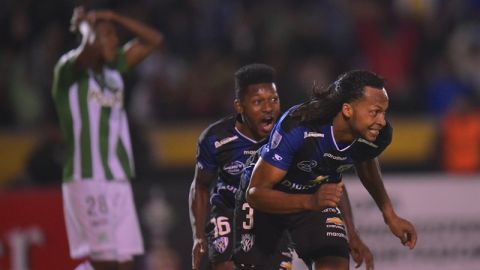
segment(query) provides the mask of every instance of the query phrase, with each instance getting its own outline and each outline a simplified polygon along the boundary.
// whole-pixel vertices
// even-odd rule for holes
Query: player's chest
[[[90,106],[105,107],[116,108],[120,109],[123,108],[124,96],[124,84],[122,78],[118,72],[111,70],[105,69],[102,73],[96,73],[89,71],[88,76],[87,82],[88,92],[87,99]]]
[[[256,151],[259,147],[259,145],[250,143],[245,143],[239,142],[227,145],[217,150],[216,155],[216,161],[220,170],[229,175],[240,175],[246,165],[248,158],[252,156]]]

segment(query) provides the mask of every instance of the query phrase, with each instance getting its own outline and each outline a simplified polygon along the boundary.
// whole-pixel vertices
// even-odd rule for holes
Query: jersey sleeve
[[[197,149],[197,153],[196,157],[197,161],[197,166],[202,170],[212,171],[216,171],[218,166],[215,157],[215,149],[212,138],[208,136],[208,129],[206,129],[199,138]]]
[[[78,55],[74,50],[62,56],[55,66],[54,71],[54,76],[52,86],[52,93],[55,98],[60,94],[61,89],[66,89],[66,87],[74,83],[78,76],[78,72],[75,67],[75,63]]]
[[[267,162],[274,166],[283,170],[287,170],[289,168],[294,156],[297,151],[302,145],[304,140],[303,137],[303,130],[301,126],[290,128],[286,131],[282,126],[284,118],[276,124],[276,125],[272,131],[269,141],[266,146],[262,148],[261,155],[262,159]],[[287,117],[286,119],[288,122],[289,120]]]
[[[352,154],[352,158],[356,163],[372,159],[380,155],[390,144],[392,139],[393,129],[388,121],[387,124],[380,132],[377,138],[374,142],[370,142],[362,138],[358,139],[353,148]]]

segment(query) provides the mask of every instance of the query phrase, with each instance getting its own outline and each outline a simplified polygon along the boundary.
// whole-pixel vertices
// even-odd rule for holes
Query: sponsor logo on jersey
[[[308,190],[317,185],[315,184],[309,184],[305,185],[292,182],[290,180],[286,179],[284,179],[283,181],[282,179],[281,185],[282,185],[290,189],[295,190],[301,191],[306,190]]]
[[[310,181],[313,185],[316,185],[321,184],[321,183],[326,181],[329,177],[328,175],[321,175],[319,176],[318,176],[314,179]]]
[[[336,160],[342,161],[347,159],[347,157],[337,156],[334,155],[330,153],[324,153],[324,155],[322,156],[326,157]]]
[[[275,131],[272,135],[271,144],[271,149],[273,149],[277,148],[280,143],[282,139],[282,135],[276,130]]]
[[[368,145],[374,148],[378,148],[378,145],[375,144],[362,138],[359,138],[357,141]]]
[[[276,161],[280,161],[283,160],[283,156],[282,158],[281,156],[277,154],[273,154],[275,155],[271,158]]]
[[[242,250],[245,252],[248,252],[253,247],[254,243],[254,239],[255,239],[254,235],[250,234],[242,234],[241,238],[241,242],[240,242]]]
[[[238,139],[238,136],[235,135],[235,136],[228,137],[223,139],[219,141],[215,141],[214,144],[215,148],[218,148],[224,145],[237,139]]]
[[[213,241],[213,245],[216,251],[220,253],[224,253],[228,247],[229,241],[228,237],[224,237],[226,236],[218,238]]]
[[[333,213],[340,214],[340,210],[337,208],[330,207],[328,208],[324,208],[326,209],[322,210],[322,213]]]
[[[244,150],[243,153],[245,155],[252,155],[256,153],[256,150]]]
[[[95,101],[104,107],[118,107],[122,108],[123,106],[123,91],[118,91],[114,93],[113,94],[109,92],[105,92],[105,95],[103,92],[97,91],[89,91],[88,95],[88,99],[92,101],[92,100]]]
[[[236,193],[238,189],[237,187],[227,184],[226,185],[222,185],[218,187],[218,192],[220,192],[222,190],[226,190],[233,193]]]
[[[312,169],[318,165],[317,161],[313,160],[305,160],[298,163],[297,162],[297,167],[301,170],[307,172],[312,172]]]
[[[327,218],[326,221],[327,225],[328,223],[338,225],[342,225],[344,224],[342,219],[341,219],[338,217],[330,217],[332,218]]]
[[[336,170],[336,172],[341,173],[353,167],[355,165],[351,164],[346,164],[339,166]]]
[[[315,138],[322,137],[323,139],[324,135],[323,133],[313,132],[304,132],[304,138],[312,137]]]
[[[344,233],[332,232],[326,232],[326,236],[331,237],[340,237],[346,239],[347,239],[346,235]]]
[[[223,170],[232,175],[236,175],[240,174],[245,166],[243,163],[237,160],[227,164],[226,163],[223,167]]]

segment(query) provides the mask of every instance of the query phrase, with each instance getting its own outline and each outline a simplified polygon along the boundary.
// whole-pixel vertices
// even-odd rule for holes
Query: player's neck
[[[265,139],[259,136],[255,136],[251,129],[249,128],[247,124],[237,121],[236,120],[235,126],[238,131],[244,136],[245,136],[250,139],[257,142],[262,140]]]
[[[334,117],[332,125],[333,125],[333,133],[336,141],[338,142],[349,143],[353,142],[356,138],[346,120],[340,112],[339,114]]]

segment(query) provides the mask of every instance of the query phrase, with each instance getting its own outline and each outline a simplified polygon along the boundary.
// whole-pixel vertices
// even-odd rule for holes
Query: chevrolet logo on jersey
[[[328,179],[330,177],[327,175],[321,175],[319,176],[318,176],[314,179],[310,181],[313,184],[320,184]]]

